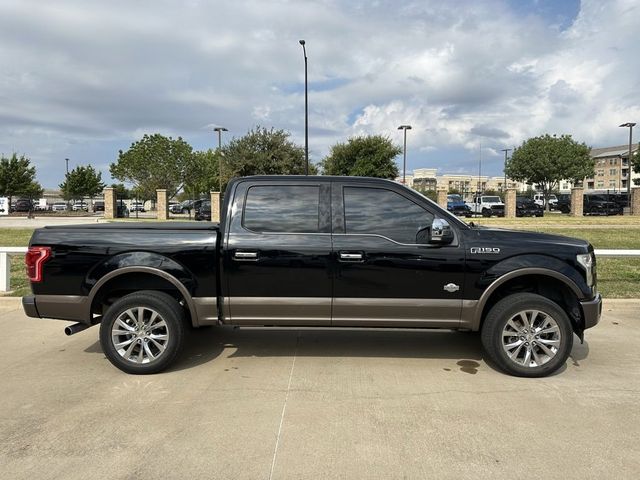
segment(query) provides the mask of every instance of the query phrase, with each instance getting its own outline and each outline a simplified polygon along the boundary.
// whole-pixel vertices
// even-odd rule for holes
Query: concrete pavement
[[[602,323],[587,333],[587,344],[577,343],[565,369],[551,378],[522,380],[499,373],[484,362],[477,335],[448,332],[381,330],[310,330],[213,328],[193,333],[183,356],[172,370],[155,376],[129,376],[112,367],[100,350],[96,327],[67,338],[62,331],[67,322],[26,318],[13,298],[0,300],[0,379],[0,476],[4,479],[135,479],[141,478],[196,479],[240,479],[513,478],[636,478],[640,467],[640,369],[638,365],[640,333],[637,311],[640,301],[606,302]]]

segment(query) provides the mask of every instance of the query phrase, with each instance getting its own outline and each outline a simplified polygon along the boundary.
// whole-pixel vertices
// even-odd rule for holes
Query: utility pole
[[[69,171],[69,159],[67,158],[65,158],[66,164],[66,174],[68,177]]]
[[[508,152],[512,150],[512,149],[505,148],[505,149],[500,150],[505,153],[504,168],[504,177],[503,192],[506,192],[507,186],[507,176],[506,172],[508,156]]]
[[[480,141],[479,150],[479,164],[478,177],[477,190],[476,194],[478,195],[480,194],[481,184],[481,173],[482,153],[482,146]]]
[[[398,127],[398,130],[403,130],[404,137],[403,146],[403,182],[402,180],[403,185],[406,185],[406,148],[407,130],[413,129],[411,125],[402,125]]]
[[[219,189],[221,193],[222,191],[222,167],[221,150],[222,134],[223,130],[224,132],[228,131],[228,129],[224,127],[216,127],[215,126],[214,131],[218,133],[218,150],[219,172]]]
[[[308,176],[309,172],[308,143],[308,84],[307,61],[307,57],[305,44],[305,40],[299,40],[300,45],[302,46],[303,50],[305,69],[305,175]]]

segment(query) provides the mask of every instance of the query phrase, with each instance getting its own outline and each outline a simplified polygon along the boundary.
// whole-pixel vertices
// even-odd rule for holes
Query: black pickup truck
[[[417,192],[391,181],[366,178],[311,176],[266,176],[235,179],[228,185],[220,223],[120,223],[39,228],[33,233],[26,259],[33,295],[22,298],[27,316],[80,322],[66,328],[67,335],[100,323],[100,340],[104,353],[115,366],[128,373],[156,373],[169,366],[181,350],[186,328],[225,324],[244,326],[437,328],[479,332],[486,354],[498,367],[511,374],[530,377],[544,376],[563,366],[572,348],[574,333],[582,340],[584,330],[599,323],[602,300],[596,288],[596,263],[592,246],[583,240],[545,234],[484,228],[463,222]]]

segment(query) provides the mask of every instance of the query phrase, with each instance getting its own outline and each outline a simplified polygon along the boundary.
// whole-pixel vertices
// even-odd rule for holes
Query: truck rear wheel
[[[483,208],[482,211],[482,216],[485,217],[491,217],[491,210],[486,208]]]
[[[181,350],[185,334],[184,312],[176,300],[169,295],[158,291],[141,291],[124,296],[111,305],[104,316],[100,328],[100,340],[103,351],[111,363],[124,372],[135,374],[149,374],[161,372],[172,363]]]
[[[541,377],[551,374],[565,364],[573,345],[573,332],[569,318],[562,308],[554,302],[537,294],[519,293],[507,297],[496,303],[489,312],[482,327],[481,340],[486,353],[500,368],[512,375],[524,377]]]

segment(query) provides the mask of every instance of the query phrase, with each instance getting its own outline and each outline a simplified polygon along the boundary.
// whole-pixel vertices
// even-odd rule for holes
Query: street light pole
[[[403,185],[406,185],[406,148],[407,130],[413,129],[411,125],[402,125],[398,127],[398,130],[403,130],[404,135],[403,148],[403,182],[402,180]]]
[[[219,187],[220,193],[222,190],[222,159],[220,158],[221,152],[222,134],[223,130],[224,132],[228,131],[228,129],[224,127],[215,127],[213,130],[218,133],[218,147],[219,175]]]
[[[512,150],[512,149],[505,148],[505,149],[500,150],[505,153],[504,168],[504,177],[503,192],[506,192],[507,186],[507,176],[506,172],[508,156],[508,152]]]
[[[305,69],[305,175],[309,175],[308,141],[308,80],[307,61],[307,57],[305,44],[306,44],[305,40],[299,40],[300,45],[302,46],[303,50]]]
[[[65,158],[66,166],[66,175],[70,174],[69,173],[69,159],[67,158]]]
[[[631,190],[630,186],[631,182],[632,158],[631,159],[632,145],[632,133],[633,127],[637,124],[633,122],[628,122],[623,124],[618,127],[629,127],[629,135],[628,156],[628,160],[627,171],[628,169],[627,178],[627,190],[628,202],[627,206],[630,207],[631,205]],[[622,159],[621,161],[621,174],[622,172]]]

